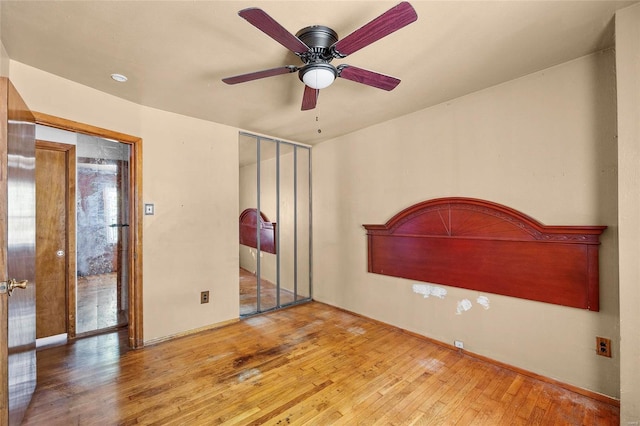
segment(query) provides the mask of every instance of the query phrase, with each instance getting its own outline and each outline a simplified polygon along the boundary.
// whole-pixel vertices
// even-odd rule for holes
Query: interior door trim
[[[142,214],[143,210],[142,189],[142,138],[54,116],[38,112],[32,111],[37,124],[88,135],[111,139],[130,145],[131,151],[131,185],[129,197],[129,203],[131,207],[130,230],[131,234],[130,259],[129,269],[130,273],[128,286],[129,294],[129,322],[128,329],[129,347],[134,348],[140,348],[144,346],[143,333],[143,289],[142,264],[143,260],[142,241]]]
[[[66,157],[65,159],[66,179],[66,216],[65,220],[66,229],[65,266],[67,295],[66,300],[67,308],[66,323],[67,335],[68,339],[74,339],[76,335],[76,239],[76,225],[76,145],[36,140],[36,149],[64,152]]]

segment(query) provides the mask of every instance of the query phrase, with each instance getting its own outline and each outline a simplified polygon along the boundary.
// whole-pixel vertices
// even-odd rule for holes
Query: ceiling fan
[[[328,87],[338,77],[389,91],[394,89],[401,81],[396,78],[345,64],[334,66],[329,62],[336,58],[343,58],[361,49],[417,20],[417,15],[413,7],[407,2],[402,2],[340,40],[335,31],[328,27],[320,25],[306,27],[297,32],[295,36],[289,32],[260,8],[248,8],[240,11],[239,15],[298,56],[304,64],[303,66],[290,65],[224,78],[222,81],[228,84],[235,84],[298,71],[300,80],[305,84],[301,110],[309,110],[316,107],[319,90]]]

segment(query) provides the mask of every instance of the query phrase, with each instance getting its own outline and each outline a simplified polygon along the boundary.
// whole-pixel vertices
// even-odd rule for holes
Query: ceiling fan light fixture
[[[303,67],[300,71],[300,78],[305,84],[313,89],[324,89],[332,84],[337,76],[337,70],[331,65],[322,63],[320,64],[313,64]]]

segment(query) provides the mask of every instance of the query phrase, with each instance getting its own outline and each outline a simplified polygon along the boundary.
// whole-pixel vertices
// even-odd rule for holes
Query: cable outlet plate
[[[463,349],[464,347],[463,342],[458,340],[455,340],[454,342],[454,346],[459,349]]]

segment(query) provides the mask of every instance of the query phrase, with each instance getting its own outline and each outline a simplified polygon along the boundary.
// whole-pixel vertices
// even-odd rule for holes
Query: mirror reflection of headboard
[[[239,218],[239,243],[257,249],[257,229],[260,229],[260,250],[269,253],[276,254],[276,241],[275,237],[276,227],[276,222],[269,222],[268,218],[261,211],[258,215],[257,209],[253,208],[248,208],[243,211]]]

